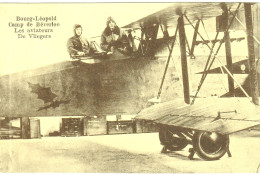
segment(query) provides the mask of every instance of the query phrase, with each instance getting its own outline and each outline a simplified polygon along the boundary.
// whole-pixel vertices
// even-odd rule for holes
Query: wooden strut
[[[207,45],[210,49],[210,53],[209,55],[205,66],[204,69],[200,82],[195,95],[193,98],[192,103],[191,101],[191,105],[194,104],[195,98],[196,98],[199,91],[207,75],[206,71],[209,70],[214,61],[215,60],[213,60],[210,65],[210,60],[213,53],[213,50],[216,44],[216,42],[214,42],[212,47],[210,47]],[[218,31],[215,37],[215,40],[217,40],[219,33]],[[222,45],[222,42],[221,43]]]
[[[191,50],[187,39],[187,38],[186,34],[185,37],[185,41],[188,49],[188,53],[192,60]]]
[[[213,43],[209,37],[205,27],[205,25],[203,21],[204,20],[201,20],[203,27],[208,39],[213,47]],[[220,80],[223,86],[226,91],[227,93],[228,91],[225,86],[224,83],[220,77],[218,75],[218,77]],[[223,75],[224,75],[224,72],[222,67],[220,65],[220,69]]]
[[[234,80],[245,95],[245,96],[249,98],[249,96],[243,88],[234,77],[229,71],[221,62],[218,58],[217,59],[222,67],[224,68],[230,77]],[[215,55],[214,56],[212,62],[213,63],[216,58],[216,56],[220,49],[222,44],[223,44],[223,40],[222,38],[221,43],[218,48]],[[211,68],[212,63],[210,66]]]
[[[214,43],[213,44],[212,48],[210,48],[210,53],[209,55],[205,66],[203,72],[200,82],[195,95],[194,95],[193,99],[191,103],[191,105],[194,104],[195,100],[195,99],[197,96],[200,89],[201,88],[204,81],[207,75],[206,71],[209,70],[214,61],[214,58],[211,62],[210,64],[210,60],[213,53],[213,50],[215,46],[216,42]],[[218,31],[215,37],[215,41],[217,38],[219,33]],[[220,47],[222,44],[222,40],[220,43]],[[217,50],[216,54],[218,52]]]
[[[163,33],[165,38],[168,39],[169,38],[169,34],[167,30],[167,28],[164,32],[162,25],[160,23],[160,27]],[[171,56],[172,60],[173,63],[176,70],[176,73],[179,79],[181,79],[179,73],[178,74],[179,70],[178,72],[178,67],[177,67],[175,62],[173,56]],[[170,53],[171,48],[170,50],[170,46],[167,42],[167,47]],[[181,82],[179,81],[180,83],[181,88],[183,86]],[[177,28],[176,30],[176,33],[175,34],[177,38]]]
[[[252,19],[251,4],[249,3],[244,3],[245,14],[247,33],[248,52],[249,62],[249,66],[250,72],[249,74],[250,78],[250,82],[251,90],[252,100],[254,104],[259,105],[259,101],[258,96],[259,98],[258,90],[258,86],[256,69],[255,54],[254,42],[253,33],[253,26]]]
[[[166,30],[163,30],[163,25],[162,27],[161,21],[159,25],[160,27],[160,28],[163,33],[163,37],[166,39],[168,39],[170,37],[166,28]],[[167,43],[168,49],[170,49],[168,45]]]
[[[165,68],[162,79],[158,93],[157,98],[158,100],[161,94],[162,89],[165,78],[168,68],[169,64],[173,49],[176,39],[177,33],[179,26],[180,25],[177,25],[175,33],[171,47],[169,53]],[[168,47],[169,49],[169,46]]]
[[[206,63],[206,65],[204,69],[204,71],[208,70],[207,69],[207,68],[209,64],[210,59],[213,53],[214,53],[214,49],[216,42],[212,43],[213,42],[209,39],[209,37],[207,38],[211,41],[209,42],[213,45],[212,46],[210,50],[210,54]],[[219,30],[216,34],[215,39],[216,41],[217,39],[219,34]],[[205,31],[207,35],[207,32],[206,32],[204,24],[202,20],[201,20]],[[206,76],[205,75],[205,72],[204,73],[203,73],[202,77]]]
[[[203,74],[195,95],[194,96],[192,101],[191,104],[194,104],[196,98],[200,89],[201,89],[203,83],[207,76],[207,75],[206,71],[210,70],[211,67],[223,43],[224,37],[221,41],[219,46],[217,50],[214,55],[213,59],[212,59],[210,64],[208,65],[209,62],[212,54],[213,54],[213,50],[216,43],[217,42],[213,43],[213,45],[210,52],[206,65],[204,69]],[[237,14],[241,4],[240,2],[236,9],[235,14],[231,20],[231,21],[228,26],[225,30],[226,31],[228,31],[230,27],[233,22],[236,15]],[[217,32],[215,39],[216,41],[219,32]]]
[[[246,27],[235,15],[235,18],[240,24],[245,30],[246,28]],[[254,40],[259,44],[260,44],[260,41],[253,35]],[[233,11],[232,13],[229,9],[230,14],[233,16],[234,16]]]
[[[232,61],[231,48],[231,44],[229,32],[228,30],[225,30],[224,35],[225,44],[226,58],[227,68],[233,76]],[[234,93],[234,82],[233,78],[229,75],[228,76],[229,93],[232,96],[236,95]],[[222,9],[224,10],[223,17],[224,15],[224,21],[223,21],[225,29],[227,29],[228,25],[228,12],[227,8]]]
[[[156,47],[156,43],[155,42],[157,37],[159,26],[159,24],[157,24],[154,26],[149,27],[149,31],[147,26],[142,26],[141,31],[142,31],[141,40],[142,42],[143,40],[144,35],[145,37],[145,48],[144,48],[145,50],[143,54],[145,56],[154,56],[155,51]]]
[[[217,57],[217,59],[221,67],[220,68],[223,75],[224,73],[222,67],[224,68],[232,80],[233,81],[235,81],[236,83],[248,99],[249,97],[249,96],[243,88],[238,82],[237,80],[236,82],[236,80],[233,75],[221,62]],[[223,42],[223,39],[220,41]],[[202,23],[204,26],[203,22],[202,20]],[[220,47],[221,46],[219,46],[218,51]],[[211,39],[210,42],[212,43]],[[205,27],[204,28],[205,30]],[[206,33],[206,30],[205,31]],[[225,39],[225,36],[224,37]]]
[[[201,20],[198,20],[195,26],[194,31],[192,43],[191,48],[190,54],[193,60],[194,58],[195,60],[194,52],[196,41],[199,27],[200,21]]]
[[[190,89],[189,85],[188,68],[187,62],[186,49],[186,37],[184,23],[183,16],[184,15],[180,16],[178,20],[179,32],[179,37],[180,45],[181,57],[182,73],[183,81],[183,85],[184,99],[185,103],[190,104]]]
[[[195,31],[196,29],[186,15],[184,13],[184,16],[189,23],[193,28]],[[197,33],[204,42],[205,40],[202,36],[199,31]],[[212,48],[205,42],[206,46],[210,49]]]
[[[194,160],[194,158],[195,152],[193,148],[189,148],[189,151],[190,153],[188,157],[190,160]]]
[[[142,53],[142,56],[144,56],[144,50],[143,46],[144,38],[144,31],[141,31],[140,45]]]
[[[225,65],[223,65],[221,61],[217,58],[217,59],[221,66],[225,69],[228,74],[236,83],[248,99],[249,98],[250,98],[248,94],[247,93],[239,83],[234,77],[232,73],[227,69]]]

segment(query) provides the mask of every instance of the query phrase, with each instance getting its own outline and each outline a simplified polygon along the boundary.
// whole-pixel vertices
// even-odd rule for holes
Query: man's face
[[[83,28],[79,27],[75,29],[75,32],[77,36],[80,36],[82,33],[82,29]]]
[[[109,23],[109,27],[112,31],[115,27],[115,23],[112,21],[110,21]]]

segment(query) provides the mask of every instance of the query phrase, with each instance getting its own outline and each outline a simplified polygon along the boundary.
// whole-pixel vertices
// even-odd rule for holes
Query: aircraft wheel
[[[215,133],[199,131],[197,132],[195,132],[192,142],[193,142],[193,146],[195,151],[198,155],[201,158],[205,160],[217,160],[223,156],[227,151],[229,147],[229,136],[227,135],[223,135]]]
[[[159,138],[162,145],[166,146],[167,149],[171,151],[177,151],[181,150],[187,146],[189,144],[185,141],[187,140],[184,140],[176,138],[173,137],[173,133],[171,131],[169,127],[165,126],[161,126],[159,129]]]

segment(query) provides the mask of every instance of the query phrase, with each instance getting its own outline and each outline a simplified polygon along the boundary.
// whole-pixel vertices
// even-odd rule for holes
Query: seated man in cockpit
[[[115,49],[118,49],[119,51],[126,52],[128,51],[128,47],[127,38],[126,34],[117,26],[113,18],[112,17],[108,17],[106,25],[107,25],[101,36],[101,41],[100,45],[103,50],[107,52],[111,52],[113,53]]]
[[[79,57],[89,56],[90,55],[96,52],[96,50],[93,46],[93,45],[88,43],[87,39],[82,36],[82,29],[81,25],[77,24],[74,27],[74,36],[70,38],[69,39],[67,43],[67,49],[69,53],[72,58]]]

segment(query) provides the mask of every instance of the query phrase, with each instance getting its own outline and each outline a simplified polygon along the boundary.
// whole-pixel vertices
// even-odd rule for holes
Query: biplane
[[[181,150],[189,144],[193,145],[190,156],[191,160],[195,152],[204,160],[215,160],[220,158],[227,152],[230,156],[229,145],[229,134],[250,128],[260,124],[259,116],[257,76],[256,61],[255,41],[259,44],[258,40],[253,33],[252,4],[248,3],[174,3],[169,7],[122,27],[128,32],[129,42],[133,46],[133,41],[140,43],[131,56],[120,53],[115,53],[111,55],[100,55],[93,57],[78,58],[58,63],[40,68],[12,74],[0,77],[0,107],[1,111],[0,116],[8,119],[21,118],[22,132],[22,138],[27,138],[24,128],[28,127],[28,117],[61,116],[99,116],[111,114],[137,114],[136,120],[151,120],[159,125],[159,138],[163,146],[163,152],[168,150],[175,151]],[[248,64],[232,63],[231,46],[231,40],[229,34],[229,30],[235,20],[241,20],[236,16],[243,11],[246,25],[248,48]],[[228,76],[229,98],[198,98],[199,93],[208,75],[220,72]],[[190,87],[188,61],[188,56],[195,62],[199,62],[200,66],[204,65],[204,70],[199,71],[201,77],[195,94],[191,96]],[[210,18],[218,18],[218,29],[214,40],[205,40],[199,30],[199,24]],[[175,69],[169,65],[178,37],[179,36],[181,72],[181,76],[177,76],[173,73]],[[209,50],[209,57],[204,61],[199,60],[194,53],[198,35]],[[248,73],[250,78],[250,88],[245,90],[235,78],[235,68],[237,64],[241,67],[244,74]],[[217,57],[219,50],[225,42],[226,59],[227,65],[223,64]],[[185,28],[189,24],[194,30],[191,47],[189,46]],[[168,49],[169,53],[164,59],[156,59],[155,55],[161,47]],[[152,105],[153,101],[149,101],[155,94],[157,100],[164,95],[164,102]],[[245,97],[241,98],[235,97],[235,82]],[[212,69],[212,64],[217,61],[222,66]],[[184,99],[177,98],[178,90],[184,95]],[[135,31],[141,31],[140,36],[130,36]],[[162,38],[156,37],[160,30],[163,34]],[[175,29],[174,34],[169,33],[171,27]],[[177,85],[181,78],[182,86]],[[224,35],[219,40],[220,32]],[[211,87],[212,92],[217,88]]]
[[[237,132],[254,126],[259,125],[259,110],[257,73],[255,55],[255,43],[259,44],[258,40],[254,35],[253,30],[252,13],[251,8],[252,4],[246,3],[183,3],[179,4],[175,4],[170,7],[143,18],[126,26],[130,28],[140,28],[145,35],[150,25],[158,29],[160,27],[165,37],[170,36],[166,28],[177,26],[172,41],[168,46],[169,54],[164,74],[166,73],[168,64],[171,57],[176,38],[177,31],[179,35],[183,85],[184,96],[184,100],[176,99],[172,101],[154,105],[138,113],[136,119],[149,120],[158,124],[160,128],[159,133],[159,138],[162,145],[164,145],[162,152],[166,152],[167,150],[176,151],[181,150],[190,144],[194,147],[190,149],[189,159],[193,159],[193,156],[196,152],[200,158],[207,160],[215,160],[220,158],[226,153],[231,156],[229,149],[229,134]],[[194,96],[191,99],[189,80],[189,70],[187,62],[187,55],[194,59],[194,51],[197,35],[201,37],[201,42],[205,43],[210,50],[208,58],[205,63],[204,71],[201,72],[202,76]],[[209,99],[211,98],[201,99],[196,98],[206,78],[209,73],[219,73],[228,74],[229,95],[235,98]],[[229,31],[235,19],[244,27],[247,32],[248,52],[249,60],[243,60],[232,65],[231,44],[231,40]],[[199,23],[206,19],[217,16],[219,28],[216,33],[215,39],[206,41],[198,31]],[[250,83],[252,99],[245,90],[233,76],[242,70],[244,74],[247,69],[250,79]],[[194,28],[194,32],[191,49],[188,44],[185,32],[185,24],[189,24]],[[223,64],[217,55],[223,43],[225,43],[226,59],[227,65]],[[246,103],[243,98],[234,97],[234,83],[236,83],[241,91],[249,99]],[[244,13],[245,17],[246,26],[238,19],[237,15],[239,11]],[[216,60],[222,65],[216,69],[211,69],[212,64]],[[219,32],[224,32],[224,36],[218,40]],[[196,22],[196,26],[191,22]],[[159,90],[157,100],[160,94]],[[186,50],[188,48],[188,54]]]

